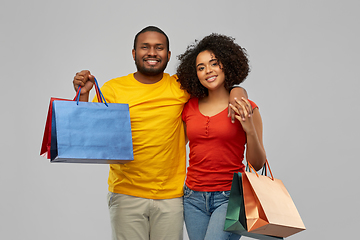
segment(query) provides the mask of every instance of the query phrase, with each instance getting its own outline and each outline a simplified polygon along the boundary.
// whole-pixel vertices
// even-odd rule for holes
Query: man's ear
[[[168,63],[170,61],[171,53],[171,51],[168,51]]]
[[[132,49],[132,53],[134,61],[135,61],[135,49]]]

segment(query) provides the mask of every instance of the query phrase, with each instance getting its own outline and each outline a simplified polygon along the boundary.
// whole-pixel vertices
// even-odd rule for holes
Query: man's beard
[[[145,66],[143,63],[142,66],[139,62],[139,60],[135,55],[135,64],[138,72],[142,73],[144,75],[151,76],[155,76],[159,74],[163,73],[166,68],[168,63],[168,59],[165,59],[165,64],[159,68],[145,67]],[[143,61],[143,59],[140,59],[140,61]]]

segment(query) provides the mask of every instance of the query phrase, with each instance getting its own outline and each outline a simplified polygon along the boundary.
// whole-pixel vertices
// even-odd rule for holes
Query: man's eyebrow
[[[157,43],[154,45],[159,46],[163,46],[166,44],[161,43]],[[144,42],[145,43],[140,43],[140,45],[150,45],[150,43]]]

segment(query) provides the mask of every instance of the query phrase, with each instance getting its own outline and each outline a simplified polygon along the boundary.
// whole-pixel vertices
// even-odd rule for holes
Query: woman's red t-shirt
[[[190,152],[189,157],[189,165],[187,172],[186,185],[191,189],[197,191],[226,191],[230,190],[234,172],[244,172],[245,167],[243,163],[246,140],[246,135],[238,119],[233,124],[228,116],[228,108],[215,115],[210,117],[203,115],[199,110],[197,98],[191,98],[185,106],[182,114],[182,118],[187,127],[187,134],[189,141]],[[253,109],[257,107],[255,103],[249,100]]]

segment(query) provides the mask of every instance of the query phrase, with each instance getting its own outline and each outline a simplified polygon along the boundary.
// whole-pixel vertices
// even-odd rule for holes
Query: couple
[[[265,153],[262,142],[262,124],[260,115],[256,104],[247,99],[245,89],[239,88],[229,89],[245,80],[249,71],[248,61],[244,49],[237,45],[232,38],[212,33],[196,44],[188,47],[185,53],[179,56],[180,64],[177,69],[177,75],[171,76],[164,71],[170,58],[169,39],[160,28],[149,26],[140,31],[135,37],[132,53],[138,71],[125,76],[113,79],[105,83],[101,90],[107,102],[114,103],[129,103],[133,139],[134,161],[124,164],[110,164],[108,201],[113,239],[149,240],[182,240],[184,218],[190,240],[202,239],[239,239],[240,236],[223,231],[226,211],[233,173],[245,171],[243,162],[245,147],[247,160],[258,170],[262,167],[265,161]],[[76,91],[81,86],[80,101],[88,101],[90,91],[93,85],[94,77],[85,69],[75,75],[73,82]],[[186,164],[185,146],[189,138],[190,150],[189,166],[185,184]],[[229,108],[236,113],[234,121],[228,118],[229,99],[237,98]]]

